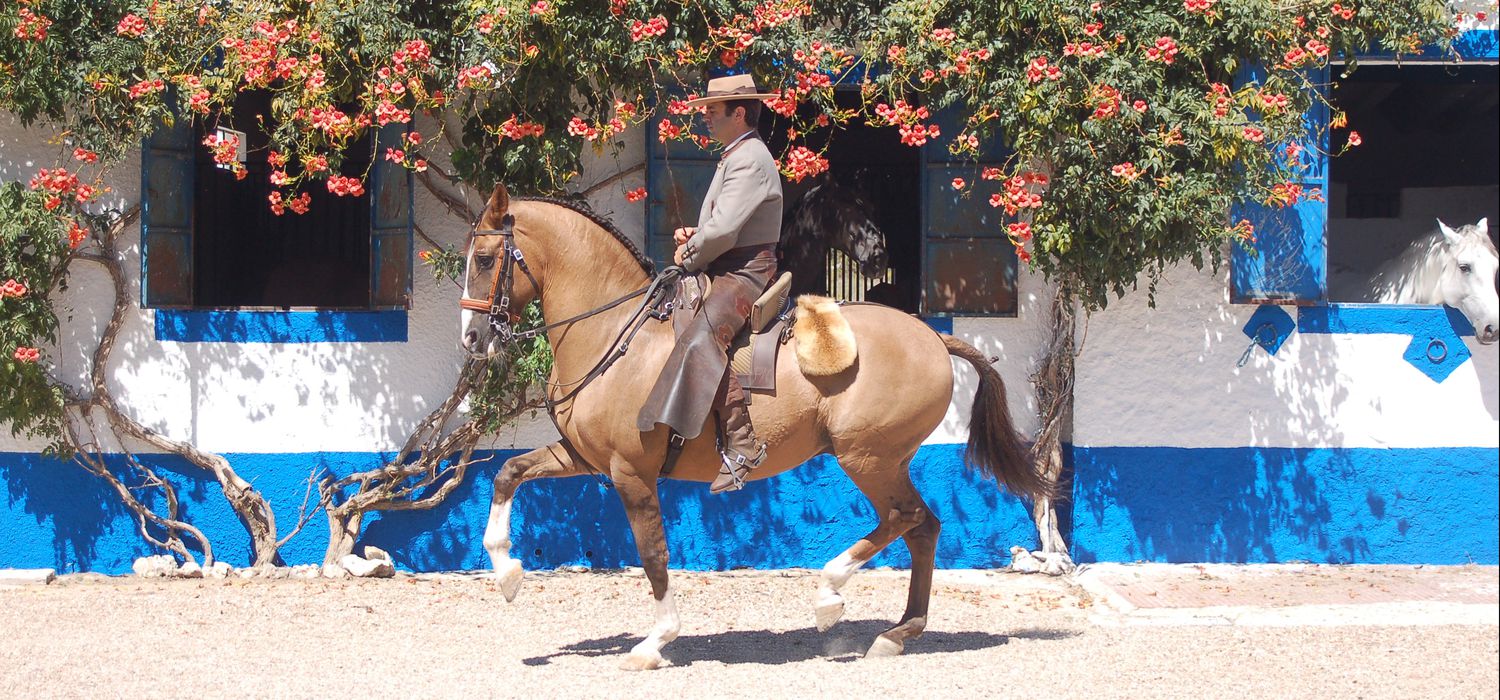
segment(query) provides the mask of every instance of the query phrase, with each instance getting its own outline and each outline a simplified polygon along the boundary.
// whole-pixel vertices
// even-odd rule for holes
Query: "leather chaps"
[[[705,272],[711,280],[710,289],[697,313],[679,338],[638,417],[638,429],[643,432],[653,431],[658,423],[667,424],[686,439],[698,437],[716,400],[726,405],[744,401],[743,390],[729,369],[726,351],[734,336],[744,327],[754,302],[776,275],[775,244],[732,249],[710,263]]]

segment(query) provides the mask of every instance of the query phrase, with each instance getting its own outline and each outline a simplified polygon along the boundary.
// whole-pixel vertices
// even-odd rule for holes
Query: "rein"
[[[573,382],[551,384],[555,387],[577,385],[560,398],[552,399],[549,392],[543,392],[542,400],[556,426],[555,406],[573,398],[591,382],[604,374],[612,364],[625,355],[631,342],[647,321],[653,319],[661,321],[670,318],[673,308],[673,291],[683,269],[677,266],[668,266],[645,286],[570,318],[516,333],[511,319],[514,315],[510,308],[517,267],[526,275],[540,301],[540,287],[523,254],[514,241],[514,217],[506,214],[499,229],[475,229],[470,235],[469,249],[472,257],[474,239],[479,236],[498,235],[503,237],[502,268],[494,275],[487,298],[479,299],[463,296],[460,301],[461,308],[487,314],[491,328],[505,345],[514,345],[524,340],[535,338],[551,329],[569,325],[611,310],[637,297],[645,297],[623,326],[604,355],[582,378]]]

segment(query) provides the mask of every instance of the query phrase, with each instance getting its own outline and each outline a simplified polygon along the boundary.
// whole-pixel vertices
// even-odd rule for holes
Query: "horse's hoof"
[[[523,576],[523,569],[520,560],[511,559],[498,566],[493,576],[499,581],[501,592],[507,602],[513,602],[518,592]]]
[[[654,656],[636,653],[630,653],[620,665],[621,670],[632,671],[643,671],[654,670],[661,667],[665,664],[664,660],[659,654]]]
[[[815,609],[817,629],[821,632],[825,632],[840,620],[844,613],[844,601],[841,596],[834,595],[819,602]]]
[[[904,650],[904,642],[896,641],[882,635],[877,638],[866,653],[864,658],[877,658],[899,656]]]

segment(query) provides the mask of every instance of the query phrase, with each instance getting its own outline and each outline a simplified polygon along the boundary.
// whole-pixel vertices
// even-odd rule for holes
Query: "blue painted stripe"
[[[158,341],[218,343],[406,342],[408,338],[407,312],[403,310],[371,311],[184,311],[159,309],[155,311],[155,336]]]
[[[921,319],[937,332],[951,335],[953,332],[953,318],[950,316],[925,316]]]
[[[1396,334],[1426,337],[1475,336],[1475,330],[1462,313],[1450,307],[1429,305],[1364,304],[1352,303],[1302,307],[1298,309],[1297,331],[1303,333],[1380,334]]]
[[[1496,448],[1429,448],[1395,449],[1080,447],[1074,449],[1074,544],[1079,561],[1242,562],[1312,562],[1402,564],[1500,563],[1497,460]]]
[[[830,457],[819,457],[793,472],[749,484],[743,492],[711,497],[704,484],[666,481],[661,492],[673,568],[698,569],[819,567],[868,534],[878,523],[875,511]],[[0,480],[10,499],[0,503],[0,567],[51,567],[63,571],[128,572],[134,557],[157,553],[144,546],[118,499],[102,482],[69,463],[28,453],[0,453]],[[576,477],[528,482],[518,492],[513,513],[514,554],[530,569],[575,565],[609,568],[640,564],[619,497],[600,478]],[[962,445],[929,445],[922,447],[912,465],[914,484],[943,525],[937,561],[941,567],[994,567],[1008,563],[1010,545],[1037,546],[1026,505],[965,469]],[[482,546],[492,481],[504,460],[518,450],[477,455],[491,458],[472,467],[468,478],[441,507],[430,511],[377,514],[368,519],[361,543],[386,548],[401,567],[422,571],[484,568],[490,565]],[[271,501],[282,529],[295,522],[309,472],[317,469],[340,475],[381,465],[390,456],[372,453],[310,453],[302,454],[225,454],[233,466]],[[245,534],[212,478],[173,456],[146,455],[179,489],[184,515],[212,539],[218,557],[240,567],[250,556]],[[328,538],[321,514],[281,551],[288,564],[321,563]],[[874,566],[909,566],[909,554],[899,541],[874,560]],[[123,474],[123,459],[111,457],[110,464]]]

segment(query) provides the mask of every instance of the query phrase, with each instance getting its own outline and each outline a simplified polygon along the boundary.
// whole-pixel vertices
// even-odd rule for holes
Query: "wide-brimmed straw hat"
[[[754,82],[753,76],[746,74],[716,78],[709,80],[705,96],[693,99],[686,102],[687,107],[697,107],[717,102],[748,99],[767,99],[779,97],[777,93],[763,93],[759,91]]]

